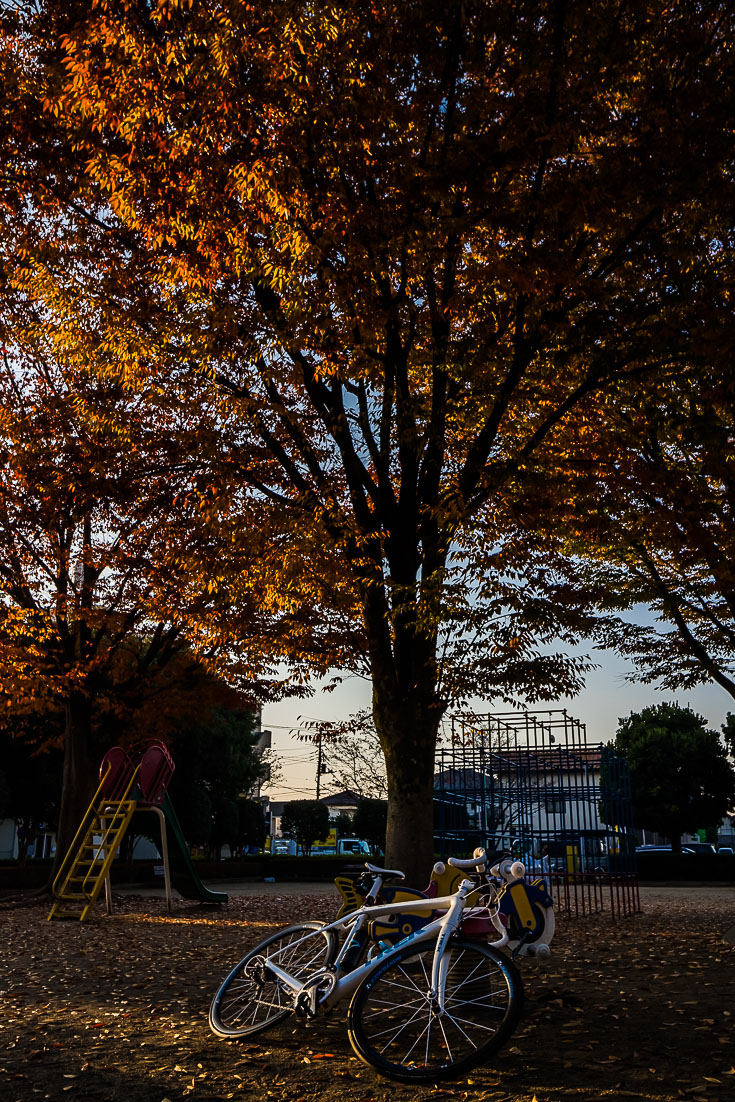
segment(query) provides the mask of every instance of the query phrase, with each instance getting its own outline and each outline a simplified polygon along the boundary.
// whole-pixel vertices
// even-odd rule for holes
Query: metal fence
[[[511,712],[451,717],[438,748],[435,781],[435,839],[441,856],[469,854],[478,844],[490,849],[508,849],[525,863],[530,873],[544,874],[551,883],[558,908],[581,915],[609,910],[614,917],[640,910],[628,764],[603,743],[589,744],[584,725],[560,709],[540,712]]]

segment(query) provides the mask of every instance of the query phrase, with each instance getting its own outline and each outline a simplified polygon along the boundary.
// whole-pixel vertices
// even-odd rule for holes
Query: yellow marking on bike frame
[[[515,885],[511,885],[506,889],[510,894],[514,906],[521,924],[529,929],[535,926],[536,922],[532,907],[527,894],[525,886],[521,881]]]

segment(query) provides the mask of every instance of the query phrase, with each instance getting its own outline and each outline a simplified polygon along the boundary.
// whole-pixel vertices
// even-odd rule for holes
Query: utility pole
[[[320,790],[322,767],[322,741],[321,732],[320,730],[317,741],[317,759],[316,782],[316,799],[320,800]]]
[[[320,730],[317,736],[317,759],[316,782],[316,799],[320,800],[321,780],[322,775],[327,774],[331,772],[323,761],[322,740],[322,731]]]

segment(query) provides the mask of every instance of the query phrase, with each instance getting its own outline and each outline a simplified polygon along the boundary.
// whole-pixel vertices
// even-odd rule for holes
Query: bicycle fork
[[[449,955],[446,950],[450,939],[457,929],[468,891],[474,888],[473,882],[465,879],[459,886],[458,892],[450,906],[446,921],[438,935],[435,947],[432,965],[431,983],[428,995],[428,1000],[434,1013],[438,1016],[442,1016],[445,1012],[445,999],[446,983],[450,961]]]

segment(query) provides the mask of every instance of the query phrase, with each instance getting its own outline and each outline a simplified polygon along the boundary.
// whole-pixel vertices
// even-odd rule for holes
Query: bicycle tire
[[[228,975],[213,998],[209,1012],[209,1025],[212,1031],[219,1036],[228,1038],[239,1037],[260,1033],[286,1018],[293,1010],[292,992],[263,967],[263,958],[277,954],[277,963],[297,979],[329,966],[336,954],[337,939],[333,931],[323,929],[324,923],[317,921],[307,921],[284,929],[266,939],[247,954]],[[301,940],[310,932],[322,936]],[[300,942],[289,953],[289,944]]]
[[[355,992],[349,1008],[348,1035],[356,1056],[385,1076],[407,1083],[434,1081],[459,1075],[480,1063],[509,1039],[521,1018],[523,1003],[523,987],[519,971],[508,957],[482,943],[464,938],[452,939],[446,951],[450,956],[447,976],[444,1014],[438,1017],[428,998],[435,945],[405,946],[369,975]]]

